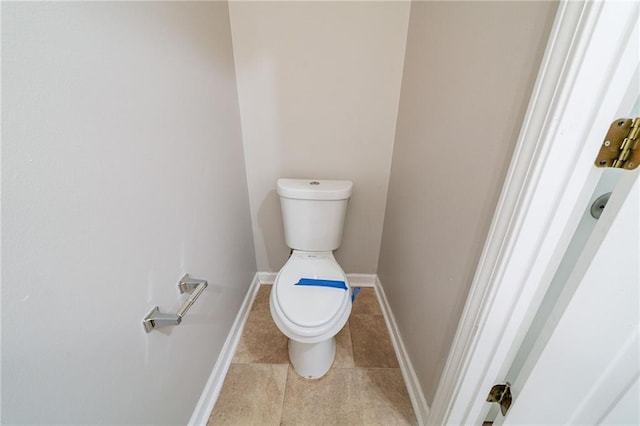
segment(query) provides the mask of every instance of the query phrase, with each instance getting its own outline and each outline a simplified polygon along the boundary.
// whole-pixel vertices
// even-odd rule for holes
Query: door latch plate
[[[511,383],[507,382],[504,384],[497,384],[492,387],[486,400],[488,402],[497,402],[500,406],[502,415],[505,416],[512,402],[512,395],[510,389]]]

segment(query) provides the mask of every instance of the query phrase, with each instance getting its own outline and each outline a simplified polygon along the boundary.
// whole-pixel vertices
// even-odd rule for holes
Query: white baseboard
[[[425,425],[429,412],[429,407],[424,396],[423,392],[412,364],[402,341],[395,318],[388,303],[382,284],[377,276],[378,275],[374,275],[376,292],[390,335],[407,389],[417,420],[418,425]]]
[[[261,283],[268,284],[272,284],[275,280],[277,273],[273,272],[258,272],[257,274],[259,282]]]
[[[375,287],[376,278],[376,274],[348,273],[346,274],[347,278],[351,287]],[[258,272],[258,278],[261,283],[274,283],[277,273],[269,272]]]
[[[375,287],[376,279],[377,278],[376,274],[349,273],[348,272],[347,277],[350,287]]]
[[[213,368],[197,404],[188,423],[189,426],[195,426],[206,425],[208,419],[220,393],[225,378],[238,345],[247,319],[261,282],[257,272],[246,294],[239,311],[229,332],[220,354]]]

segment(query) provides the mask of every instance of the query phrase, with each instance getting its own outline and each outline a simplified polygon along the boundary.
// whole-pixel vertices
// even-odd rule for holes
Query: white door
[[[640,185],[637,171],[623,171],[608,204],[594,229],[539,337],[512,388],[514,401],[505,418],[498,416],[496,423],[511,425],[591,425],[602,424],[640,425],[639,388],[640,365]]]
[[[590,203],[584,213],[517,355],[505,379],[512,383],[513,404],[506,417],[497,416],[494,423],[510,425],[640,425],[640,193],[639,170],[603,169],[591,200],[611,190],[611,197],[599,220],[590,215]],[[636,99],[627,117],[640,117],[640,66],[637,59],[639,47],[637,41],[630,46],[635,54],[635,74],[620,101],[623,110],[629,99]],[[636,20],[634,32],[638,33]]]

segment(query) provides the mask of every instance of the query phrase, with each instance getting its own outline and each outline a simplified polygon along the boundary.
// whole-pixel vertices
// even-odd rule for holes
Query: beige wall
[[[350,179],[354,181],[354,194],[350,202],[342,247],[335,253],[345,272],[375,273],[377,267],[400,89],[409,10],[408,2],[230,2],[230,12],[249,192],[258,271],[278,271],[290,253],[284,242],[279,201],[275,192],[277,177]]]
[[[399,112],[378,273],[427,400],[431,404],[482,248],[510,159],[557,6],[548,2],[415,2],[412,4]]]
[[[51,424],[170,425],[187,424],[256,271],[253,249],[227,3],[216,2],[2,2],[2,280],[2,424]],[[163,312],[175,313],[183,300],[175,283],[185,273],[209,280],[209,285],[179,326],[145,334],[141,319],[157,304]]]

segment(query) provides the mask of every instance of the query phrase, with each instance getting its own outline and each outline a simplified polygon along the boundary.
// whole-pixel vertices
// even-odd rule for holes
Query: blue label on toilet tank
[[[349,289],[344,281],[329,280],[319,279],[304,278],[300,278],[299,282],[294,285],[312,286],[316,286],[331,287],[345,290]]]

